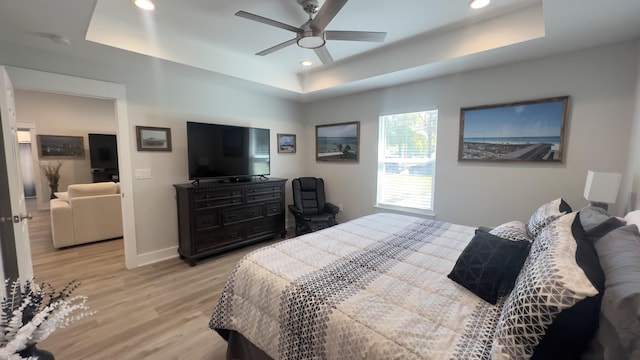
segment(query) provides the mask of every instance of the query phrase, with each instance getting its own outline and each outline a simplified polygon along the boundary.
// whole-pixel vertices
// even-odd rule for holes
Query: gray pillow
[[[603,359],[640,359],[640,234],[636,225],[627,225],[618,228],[603,236],[594,243],[605,277],[605,288],[601,308],[601,314],[604,321],[596,334],[596,340],[603,347]]]

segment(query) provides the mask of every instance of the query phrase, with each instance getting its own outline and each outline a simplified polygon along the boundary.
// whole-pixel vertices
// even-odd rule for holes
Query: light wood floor
[[[208,327],[209,318],[227,278],[237,261],[249,251],[278,241],[274,240],[199,262],[194,268],[177,258],[131,270],[125,269],[123,239],[113,240],[57,250],[53,248],[48,211],[33,211],[34,217],[29,226],[34,271],[36,282],[48,282],[58,288],[73,279],[78,279],[82,284],[75,294],[89,296],[89,306],[98,313],[73,323],[67,328],[57,330],[38,347],[52,352],[57,360],[152,359],[169,359],[210,360],[225,359],[226,342]]]

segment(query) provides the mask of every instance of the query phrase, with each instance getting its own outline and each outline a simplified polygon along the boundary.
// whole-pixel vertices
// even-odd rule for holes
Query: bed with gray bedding
[[[586,347],[584,336],[590,343],[597,326],[604,284],[597,279],[601,271],[592,271],[593,256],[577,261],[592,250],[575,234],[589,238],[582,226],[576,230],[580,217],[559,199],[541,206],[526,224],[512,221],[485,231],[471,227],[395,214],[372,214],[326,229],[262,248],[247,255],[235,267],[213,312],[209,326],[230,342],[227,358],[318,359],[474,359],[546,358],[556,353],[565,358],[570,352],[589,352],[594,360],[604,353],[604,345]],[[592,312],[595,305],[596,327],[569,340],[577,343],[560,351],[556,341],[567,342],[567,338],[551,339],[555,335],[574,330],[562,327],[573,318]],[[604,216],[591,221],[596,225],[610,217]],[[549,300],[547,292],[563,295]]]

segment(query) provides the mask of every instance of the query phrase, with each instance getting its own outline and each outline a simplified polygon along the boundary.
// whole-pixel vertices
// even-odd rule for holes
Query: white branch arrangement
[[[94,310],[89,312],[86,296],[70,296],[80,284],[74,279],[66,285],[61,291],[56,292],[50,284],[36,284],[32,281],[25,281],[23,288],[18,280],[13,282],[10,286],[8,298],[3,299],[1,304],[0,325],[0,360],[11,360],[24,359],[18,354],[23,350],[46,339],[55,329],[65,327],[77,320],[95,314]],[[9,285],[8,279],[4,286]]]

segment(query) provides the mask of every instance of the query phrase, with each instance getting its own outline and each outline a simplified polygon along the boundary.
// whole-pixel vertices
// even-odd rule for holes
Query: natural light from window
[[[433,196],[435,187],[436,141],[438,109],[411,113],[380,116],[379,121],[378,164],[377,191],[377,206],[399,210],[428,211],[433,211]]]

